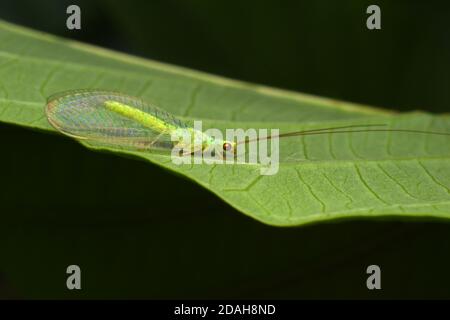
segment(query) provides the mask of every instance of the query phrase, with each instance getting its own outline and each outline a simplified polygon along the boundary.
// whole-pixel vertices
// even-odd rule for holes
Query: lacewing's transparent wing
[[[46,109],[48,121],[58,130],[64,134],[78,139],[85,140],[89,143],[141,149],[164,149],[169,150],[173,145],[170,135],[175,128],[188,128],[187,124],[181,121],[165,111],[140,99],[118,93],[104,91],[78,90],[57,94],[49,97]],[[126,116],[107,107],[110,103],[116,103],[132,113],[137,113],[146,117],[147,121],[137,121],[131,117]],[[159,125],[154,125],[153,121]]]

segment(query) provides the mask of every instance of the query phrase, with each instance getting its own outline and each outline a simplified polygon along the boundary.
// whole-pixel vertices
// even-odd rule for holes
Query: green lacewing
[[[65,92],[49,97],[46,109],[47,118],[51,125],[62,133],[80,140],[86,140],[91,142],[143,150],[151,150],[155,149],[170,150],[175,143],[171,140],[171,134],[177,131],[181,131],[179,135],[181,137],[184,130],[194,134],[194,130],[190,123],[181,120],[154,105],[137,98],[119,93],[103,91],[80,90],[76,91]],[[201,137],[204,148],[214,143],[219,143],[223,145],[225,141],[214,142],[215,140],[201,132],[195,132]],[[185,150],[189,150],[191,141],[181,141]],[[233,145],[229,143],[225,148],[230,149]]]
[[[236,154],[237,144],[250,142],[251,140],[237,142],[217,139],[202,132],[196,132],[191,123],[183,121],[164,110],[139,98],[134,97],[115,92],[95,90],[76,90],[57,94],[49,97],[46,108],[46,112],[49,123],[60,132],[71,137],[89,142],[143,150],[171,150],[176,143],[181,148],[193,154],[199,149],[203,150],[213,147],[218,147],[225,152]],[[427,134],[442,135],[450,136],[450,133],[429,131],[402,129],[379,129],[385,124],[369,124],[365,125],[352,125],[290,132],[277,135],[277,138],[336,133],[363,132],[401,132]],[[174,132],[181,137],[184,130],[189,132],[191,136],[195,134],[202,139],[200,144],[195,144],[190,140],[185,139],[177,142],[172,141],[171,137]],[[272,135],[263,139],[273,139]]]

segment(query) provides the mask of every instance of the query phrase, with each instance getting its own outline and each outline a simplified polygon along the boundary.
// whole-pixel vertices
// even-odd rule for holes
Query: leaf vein
[[[357,175],[362,183],[369,192],[370,193],[377,199],[381,202],[387,205],[391,205],[384,200],[371,188],[367,182],[363,177],[358,166],[355,163],[354,166],[356,170]]]
[[[312,196],[320,205],[321,209],[321,213],[325,213],[326,211],[326,205],[315,193],[312,187],[308,184],[305,181],[297,168],[295,168],[295,172],[296,172],[298,177],[301,182],[305,185],[309,192]]]

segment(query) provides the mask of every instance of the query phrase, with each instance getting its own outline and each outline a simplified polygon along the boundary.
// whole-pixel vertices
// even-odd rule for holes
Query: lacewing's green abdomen
[[[143,125],[144,126],[156,131],[159,132],[169,131],[177,129],[177,127],[171,124],[160,119],[153,115],[119,102],[107,100],[104,103],[105,108],[126,118],[131,119]]]

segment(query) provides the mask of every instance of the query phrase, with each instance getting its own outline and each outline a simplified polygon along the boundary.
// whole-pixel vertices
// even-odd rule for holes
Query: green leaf
[[[450,132],[450,117],[420,113],[398,114],[379,109],[244,83],[130,56],[59,38],[0,22],[0,121],[47,131],[53,130],[45,118],[44,108],[47,96],[57,92],[85,88],[115,90],[151,101],[177,116],[204,121],[204,127],[233,128],[279,128],[280,132],[354,124],[384,123],[393,128],[428,130]],[[192,179],[244,213],[267,224],[289,226],[324,220],[346,217],[395,215],[414,216],[450,217],[450,137],[400,133],[362,133],[325,135],[286,139],[280,142],[281,161],[278,174],[270,176],[262,176],[258,165],[174,165],[168,156],[139,152],[115,150],[110,147],[104,150],[147,160]],[[173,198],[183,190],[174,190]]]

